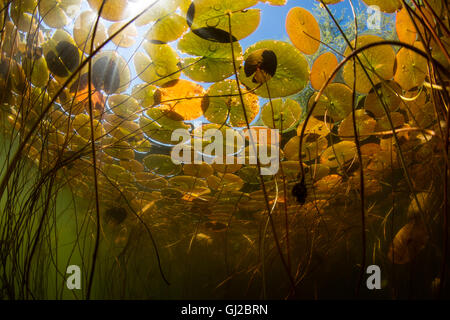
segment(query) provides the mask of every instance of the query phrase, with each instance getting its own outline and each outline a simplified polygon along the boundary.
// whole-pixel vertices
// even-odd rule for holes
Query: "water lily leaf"
[[[357,61],[356,64],[356,90],[361,93],[365,93],[369,92],[372,86],[363,69],[365,68],[374,85],[378,84],[382,79],[387,80],[391,79],[394,74],[395,53],[393,49],[390,45],[379,45],[381,46],[376,46],[359,53],[358,56],[361,61],[362,65]],[[346,84],[352,87],[354,80],[354,74],[353,61],[349,61],[344,67],[343,72],[343,77]],[[383,41],[381,37],[370,35],[363,35],[358,37],[358,40],[356,48],[360,48],[368,44]],[[347,57],[351,52],[351,50],[348,46],[344,53]],[[351,43],[354,48],[355,46],[354,39]]]
[[[318,57],[314,62],[311,71],[310,77],[311,81],[311,85],[315,90],[320,90],[323,85],[328,79],[331,74],[338,65],[338,61],[335,55],[330,52],[326,52]]]
[[[304,137],[302,145],[302,161],[308,161],[313,160],[321,156],[324,151],[328,145],[328,140],[323,136],[313,134],[309,134]],[[286,159],[291,160],[299,160],[299,146],[300,136],[294,136],[287,142],[283,149]]]
[[[35,16],[37,7],[37,0],[16,0],[18,1],[11,2],[10,15],[17,29],[23,32],[27,32],[31,31],[36,30],[37,26],[37,22],[39,19]],[[6,6],[3,8],[7,8]]]
[[[350,141],[342,141],[331,146],[326,149],[321,156],[321,163],[331,168],[335,168],[339,166],[344,166],[347,162],[352,160],[356,155],[356,147],[354,142]]]
[[[110,109],[117,115],[127,120],[133,120],[138,119],[139,115],[138,114],[141,110],[140,106],[137,100],[130,96],[123,94],[118,95],[114,95],[109,97],[108,101]]]
[[[44,87],[49,81],[49,73],[47,65],[45,58],[42,56],[36,59],[30,59],[26,57],[22,57],[22,66],[27,76],[31,81],[32,84],[37,87]]]
[[[392,128],[388,119],[386,115],[377,120],[377,125],[376,123],[375,131],[390,131],[393,129]],[[405,118],[404,118],[403,114],[402,114],[398,112],[391,112],[390,115],[394,128],[398,128],[403,126],[405,122]]]
[[[396,58],[397,67],[395,72],[394,79],[404,90],[408,91],[423,84],[424,81],[427,75],[427,60],[420,55],[406,48],[401,48],[398,52]],[[419,42],[415,42],[414,45],[415,47],[424,51],[423,45]]]
[[[309,75],[309,69],[307,61],[303,55],[291,45],[285,42],[272,40],[265,40],[256,43],[248,48],[244,54],[244,61],[253,52],[260,49],[269,50],[275,53],[277,60],[277,66],[275,74],[263,85],[253,82],[253,75],[247,77],[242,67],[239,69],[239,76],[244,85],[252,89],[261,86],[254,92],[259,96],[267,98],[270,96],[272,98],[288,96],[297,93],[305,87],[308,81]],[[266,85],[270,91],[270,95],[268,94]]]
[[[177,53],[170,46],[165,44],[161,45],[152,44],[146,41],[143,46],[147,54],[140,52],[136,53],[134,60],[136,71],[140,79],[150,84],[153,84],[159,86],[164,84],[172,80],[178,79],[180,75],[178,64],[179,60]]]
[[[320,43],[320,28],[314,16],[306,9],[299,7],[295,7],[290,9],[286,17],[285,27],[288,35],[295,47],[306,54],[314,54],[318,50]]]
[[[393,241],[389,249],[388,256],[391,261],[396,264],[405,264],[410,262],[415,259],[422,249],[424,248],[428,241],[428,238],[426,229],[422,224],[418,222],[412,221],[403,226],[398,232],[395,236]]]
[[[71,36],[66,32],[60,29],[58,29],[48,41],[43,44],[43,50],[47,65],[50,71],[56,76],[62,78],[66,78],[77,69],[81,61],[81,54]]]
[[[255,31],[259,24],[260,20],[260,14],[258,9],[246,9],[256,4],[258,0],[232,1],[210,0],[193,0],[187,12],[186,20],[193,33],[206,40],[221,43],[228,43],[243,39]],[[231,36],[230,33],[229,20],[231,18]],[[227,12],[233,12],[229,17]]]
[[[358,137],[360,140],[364,140],[370,137],[369,135],[373,133],[377,124],[377,122],[371,117],[362,109],[357,109],[359,110],[355,110],[356,128]],[[354,140],[353,116],[351,112],[341,123],[339,126],[338,133],[342,140]]]
[[[103,148],[104,152],[112,157],[122,160],[130,160],[134,159],[134,152],[132,148],[128,143],[124,141],[120,141],[114,138],[106,138],[102,140],[102,144],[106,147]]]
[[[137,19],[136,18],[135,24],[139,27],[150,24],[152,22],[154,22],[170,14],[176,12],[177,8],[181,1],[179,0],[163,0],[165,1],[160,1],[152,3],[148,3],[147,5],[151,5],[151,7]]]
[[[182,166],[173,163],[171,157],[167,155],[157,154],[153,154],[146,156],[143,160],[144,165],[153,173],[160,175],[166,176],[170,176],[175,175],[181,172]]]
[[[417,37],[417,31],[412,20],[411,19],[406,8],[403,8],[396,13],[396,30],[399,41],[404,42],[409,44],[413,44]]]
[[[210,189],[208,188],[207,183],[203,180],[195,177],[189,176],[177,176],[169,179],[169,186],[177,188],[185,192],[189,192],[189,193],[198,195],[202,195],[210,193]]]
[[[133,121],[126,120],[114,114],[105,114],[103,119],[107,120],[103,123],[105,129],[107,133],[120,140],[125,140],[130,143],[133,141],[141,141],[144,137],[139,125]]]
[[[73,36],[76,43],[79,49],[86,53],[90,53],[93,33],[93,29],[97,20],[97,14],[91,11],[83,11],[78,17],[75,21],[73,29]],[[97,27],[95,35],[94,46],[94,50],[101,44],[106,41],[107,37],[106,29],[102,21],[99,21]]]
[[[182,52],[201,57],[202,58],[185,58],[182,64],[183,71],[187,76],[196,81],[207,82],[215,82],[223,80],[231,76],[234,72],[232,54],[231,56],[230,44],[222,44],[205,40],[199,37],[192,32],[189,32],[183,36],[178,43],[178,47]],[[242,60],[242,50],[238,42],[233,43],[236,63],[238,69]],[[189,67],[185,66],[192,65]]]
[[[245,60],[244,68],[245,76],[249,77],[253,76],[252,81],[254,83],[265,83],[273,77],[276,71],[278,64],[276,54],[272,50],[266,49],[259,49],[250,53]]]
[[[346,117],[350,113],[352,109],[352,103],[353,99],[352,92],[350,88],[344,84],[338,83],[332,83],[325,89],[323,93],[320,97],[317,103],[313,112],[313,115],[317,117],[324,117],[331,118],[333,122],[339,121]],[[310,99],[308,105],[310,109],[315,99],[316,99],[317,93],[315,93]]]
[[[155,93],[158,87],[146,84],[138,84],[133,87],[132,91],[132,95],[139,103],[143,108],[148,108],[155,105]]]
[[[265,125],[271,128],[282,130],[284,132],[289,131],[299,120],[302,113],[302,109],[298,103],[294,100],[290,99],[283,100],[281,99],[275,99],[270,102],[265,104],[262,109],[261,114],[261,118]]]
[[[396,82],[392,81],[388,81],[376,86],[378,96],[372,88],[367,96],[366,96],[364,104],[364,108],[366,111],[371,113],[374,117],[379,118],[385,116],[385,113],[382,102],[379,101],[378,95],[380,96],[385,105],[389,111],[395,111],[398,107],[400,105],[401,99],[399,95],[401,94],[401,88]]]
[[[183,167],[183,172],[185,175],[192,176],[200,178],[206,178],[210,176],[214,173],[214,170],[212,166],[206,163],[202,163],[200,164],[184,164]]]
[[[202,107],[205,118],[214,123],[221,124],[228,123],[232,126],[238,127],[242,127],[246,125],[243,109],[236,82],[232,80],[226,80],[214,84],[209,88],[202,102]],[[255,118],[259,111],[259,105],[257,96],[255,94],[247,92],[242,88],[242,97],[245,104],[245,108],[248,120],[250,122]]]
[[[80,136],[90,141],[91,139],[91,130],[90,119],[88,115],[84,114],[80,114],[76,115],[71,124],[73,129],[77,131]],[[94,138],[96,140],[105,135],[105,131],[102,125],[98,120],[94,119],[93,118]]]
[[[128,87],[130,82],[130,71],[126,62],[120,55],[113,51],[103,51],[95,56],[93,59],[92,70],[92,80],[94,87],[98,90],[102,90],[108,94],[124,92]]]
[[[174,113],[178,114],[183,120],[192,120],[198,118],[202,113],[202,99],[205,94],[203,87],[193,82],[186,80],[180,79],[178,80],[173,80],[164,84],[156,93],[159,97],[159,101],[165,110],[169,110]]]
[[[226,192],[236,191],[240,190],[243,186],[244,185],[244,181],[238,176],[230,173],[226,173],[224,174],[218,174],[218,176],[212,176],[212,175],[207,178],[207,182],[210,189],[217,191]]]
[[[120,165],[127,170],[131,172],[137,173],[145,171],[144,170],[144,166],[139,161],[132,159],[128,160],[122,160],[120,161]]]
[[[128,9],[128,0],[88,0],[88,2],[93,11],[98,13],[100,8],[104,2],[103,8],[101,13],[101,17],[107,20],[112,21],[120,21],[128,17],[130,13]]]
[[[139,122],[141,129],[146,135],[153,139],[163,143],[170,144],[175,144],[179,141],[171,141],[172,132],[177,129],[183,129],[188,130],[189,126],[183,123],[180,118],[179,115],[171,115],[171,111],[158,108],[151,108],[146,112],[150,119],[141,115]],[[173,120],[178,116],[178,120]]]
[[[156,190],[160,190],[166,188],[168,185],[168,181],[162,177],[158,176],[155,174],[147,172],[139,172],[135,174],[136,182],[141,185],[149,189]]]
[[[46,24],[51,27],[56,28],[61,28],[70,23],[74,16],[79,12],[81,4],[81,0],[40,0],[39,3],[39,12],[43,19]]]
[[[118,46],[121,47],[128,48],[132,46],[133,46],[136,41],[135,37],[139,36],[136,28],[134,24],[130,24],[122,30],[119,34],[112,38],[112,42]],[[126,23],[127,22],[116,22],[111,25],[108,29],[108,34],[110,37],[117,32],[122,28],[123,28]]]
[[[145,37],[148,41],[153,42],[158,44],[162,44],[174,41],[180,37],[187,29],[188,27],[184,18],[179,15],[175,13],[171,13],[157,20],[148,31]]]
[[[322,121],[317,119],[313,117],[311,117],[308,122],[307,127],[305,130],[305,135],[308,134],[313,134],[322,136],[326,136],[330,133],[334,126],[334,124],[332,123]],[[297,135],[300,136],[301,134],[302,129],[304,125],[304,121],[298,126],[297,131]]]

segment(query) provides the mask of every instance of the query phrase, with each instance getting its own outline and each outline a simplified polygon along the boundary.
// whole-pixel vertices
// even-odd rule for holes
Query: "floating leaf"
[[[389,249],[388,256],[391,261],[396,264],[405,264],[410,262],[416,258],[419,253],[425,246],[428,240],[427,232],[425,227],[419,222],[412,221],[407,224],[401,228],[395,236],[393,241]]]
[[[47,65],[45,58],[42,56],[35,59],[31,59],[24,57],[22,60],[22,65],[28,78],[30,79],[32,84],[37,87],[42,87],[46,85],[49,81],[49,73]]]
[[[135,174],[136,182],[146,188],[154,190],[160,190],[166,188],[168,185],[168,181],[162,177],[156,175],[152,173],[146,172],[140,172]]]
[[[213,190],[223,192],[227,192],[236,191],[240,190],[243,186],[244,185],[244,181],[238,176],[230,173],[226,173],[224,174],[220,174],[217,176],[209,176],[207,179],[208,186]]]
[[[73,129],[77,131],[83,139],[91,140],[91,125],[89,116],[85,114],[80,114],[76,115],[71,124]],[[94,138],[96,140],[100,138],[105,135],[105,131],[102,125],[98,120],[94,119],[93,118]]]
[[[130,96],[121,94],[122,95],[114,95],[109,97],[108,101],[110,109],[117,115],[127,120],[133,120],[138,119],[139,115],[138,113],[141,109],[137,100]]]
[[[183,173],[186,175],[192,176],[200,178],[206,178],[210,176],[214,173],[214,169],[209,164],[205,163],[200,163],[202,164],[184,164],[183,167]]]
[[[154,105],[155,103],[155,98],[154,96],[157,89],[157,87],[151,85],[145,84],[139,84],[135,86],[134,86],[132,90],[132,95],[140,104],[143,108],[149,108],[149,107]]]
[[[335,168],[339,166],[343,166],[349,161],[353,160],[356,155],[356,147],[354,142],[350,141],[342,141],[331,146],[327,148],[321,156],[321,160],[323,164],[331,168]]]
[[[135,39],[138,35],[137,29],[134,24],[129,24],[128,26],[121,30],[119,34],[112,38],[112,42],[118,46],[126,48],[133,46],[136,41]],[[109,37],[110,37],[123,28],[126,23],[124,22],[116,22],[111,25],[108,29],[108,33]]]
[[[363,109],[355,110],[355,114],[357,135],[360,141],[369,138],[369,135],[373,133],[377,124],[377,122],[373,118],[366,114]],[[339,126],[338,133],[342,140],[354,140],[354,135],[353,116],[351,112],[341,123]]]
[[[11,2],[10,1],[11,6],[10,11],[10,15],[15,25],[20,31],[25,32],[36,30],[36,24],[38,20],[36,16],[32,15],[37,12],[37,0],[16,0]],[[7,3],[4,3],[3,9],[8,9]]]
[[[255,31],[259,24],[260,20],[260,14],[258,9],[246,9],[258,3],[258,0],[229,1],[214,0],[193,0],[188,10],[186,19],[189,26],[196,35],[206,40],[222,43],[234,42],[243,39]],[[230,33],[230,24],[229,19],[231,19],[231,36]],[[227,12],[233,12],[228,17]]]
[[[97,14],[91,11],[83,11],[78,17],[75,21],[73,31],[73,36],[76,43],[79,49],[86,53],[90,53],[93,33],[93,29],[97,20]],[[94,43],[94,50],[101,44],[106,41],[107,37],[106,29],[100,20],[97,25]]]
[[[172,80],[178,79],[180,75],[178,64],[179,60],[176,52],[168,45],[158,45],[145,42],[143,45],[147,55],[141,52],[136,53],[134,57],[134,62],[137,75],[138,73],[139,78],[148,83],[160,86]]]
[[[350,88],[344,84],[338,83],[332,83],[325,89],[323,93],[318,100],[314,110],[313,115],[317,117],[324,117],[331,118],[335,122],[343,119],[351,112],[353,99],[352,92]],[[310,99],[308,105],[310,109],[313,103],[316,99],[317,93],[315,93]]]
[[[252,82],[255,83],[264,83],[274,76],[277,66],[277,59],[275,54],[273,51],[266,49],[259,49],[254,51],[249,54],[245,61],[244,70],[246,77],[249,77],[253,75]]]
[[[148,169],[153,173],[165,176],[170,176],[178,174],[181,170],[181,166],[173,163],[171,157],[166,155],[158,154],[151,154],[144,158],[143,162]]]
[[[207,82],[217,82],[225,79],[234,74],[233,61],[229,44],[214,43],[203,39],[191,32],[189,32],[179,41],[178,48],[185,53],[201,57],[202,58],[185,58],[182,63],[183,71],[187,76],[196,81]],[[242,59],[242,50],[238,42],[233,43],[236,65],[238,69]]]
[[[103,8],[101,13],[101,17],[107,20],[112,21],[119,21],[124,19],[128,17],[130,13],[128,9],[128,0],[88,0],[89,5],[94,11],[98,13],[100,8],[104,2]]]
[[[303,8],[299,7],[291,8],[287,15],[285,24],[286,30],[288,35],[295,47],[301,51],[306,54],[314,54],[318,50],[320,43],[320,30],[319,25],[316,20],[314,16],[307,10]]]
[[[328,146],[328,140],[323,136],[313,134],[309,134],[304,137],[302,145],[302,161],[308,161],[313,160],[319,157]],[[283,150],[285,155],[288,160],[299,160],[299,146],[300,136],[294,136],[287,142]]]
[[[232,80],[226,80],[214,84],[210,87],[202,101],[202,107],[205,118],[214,123],[223,124],[228,122],[231,126],[242,127],[246,125],[243,108],[237,87],[236,82]],[[259,105],[257,96],[252,93],[247,92],[242,88],[241,92],[243,93],[242,98],[244,102],[248,121],[250,122],[255,118],[259,111]]]
[[[412,45],[415,41],[417,36],[417,31],[415,28],[414,24],[409,15],[407,9],[403,7],[403,8],[396,13],[396,30],[399,41],[404,42]]]
[[[188,80],[178,79],[180,80],[173,80],[164,84],[157,92],[160,98],[160,102],[164,109],[176,113],[184,120],[192,120],[197,118],[202,115],[202,99],[205,94],[203,87]]]
[[[299,104],[295,101],[291,99],[287,99],[283,101],[282,99],[275,99],[270,102],[265,104],[261,112],[261,116],[262,120],[267,127],[278,129],[284,132],[288,131],[299,121],[302,111],[302,109]]]
[[[152,6],[140,16],[135,22],[138,27],[144,26],[156,21],[170,14],[175,12],[177,8],[181,1],[179,0],[166,0],[149,3],[145,2],[145,4]],[[189,3],[190,5],[190,0]]]
[[[383,104],[388,108],[388,111],[395,111],[398,107],[401,101],[400,95],[401,93],[401,88],[396,82],[392,81],[388,81],[376,86],[378,96],[375,92],[372,88],[367,96],[366,96],[364,104],[364,109],[372,114],[377,118],[385,116],[385,112]],[[379,95],[383,103],[378,98]]]
[[[68,33],[62,30],[58,30],[53,34],[52,38],[43,44],[43,51],[49,70],[56,76],[63,78],[67,77],[78,68],[81,59],[81,55],[74,41]]]
[[[330,133],[333,128],[333,123],[330,123],[319,120],[313,117],[311,117],[308,122],[307,127],[305,130],[305,135],[308,134],[314,134],[322,136],[326,136]],[[302,127],[304,126],[304,122],[303,122],[298,126],[297,131],[297,135],[301,136]]]
[[[147,115],[151,118],[141,116],[139,120],[139,124],[143,132],[151,138],[163,143],[170,144],[175,144],[179,141],[171,141],[172,132],[177,129],[189,129],[189,126],[183,123],[179,115],[173,114],[168,110],[164,110],[159,108],[152,108],[147,111]],[[178,115],[178,120],[172,120],[176,118]]]
[[[39,3],[39,12],[43,19],[46,24],[51,27],[56,28],[61,28],[66,25],[69,24],[74,17],[79,11],[81,3],[81,0],[40,0]]]
[[[315,90],[320,90],[323,85],[328,79],[331,74],[338,65],[338,61],[335,55],[330,52],[326,52],[318,57],[314,62],[312,67],[310,77],[311,81],[311,85]]]
[[[171,13],[157,20],[148,31],[145,37],[148,41],[160,44],[171,42],[176,40],[186,31],[188,27],[184,18],[179,15],[175,13]]]
[[[92,80],[93,84],[96,89],[105,91],[108,94],[124,92],[128,87],[130,82],[130,71],[126,62],[120,55],[113,51],[103,51],[95,56],[93,59],[92,68]]]
[[[398,52],[396,58],[397,68],[395,74],[394,79],[404,90],[408,91],[423,84],[424,81],[427,75],[427,67],[428,69],[427,61],[424,57],[406,48],[401,48]],[[423,45],[419,42],[415,42],[414,45],[417,48],[424,51]]]
[[[305,87],[308,81],[309,75],[309,69],[307,61],[303,55],[291,45],[285,42],[272,40],[265,40],[256,43],[248,48],[244,54],[245,61],[254,51],[262,49],[273,51],[277,59],[277,67],[274,76],[263,85],[253,82],[253,75],[247,77],[245,71],[240,68],[239,77],[244,84],[251,89],[261,86],[255,93],[262,97],[268,98],[269,96],[272,98],[288,96],[297,93]],[[270,96],[266,87],[268,85],[270,92]]]
[[[106,138],[102,140],[102,144],[103,144],[107,147],[103,148],[104,152],[113,157],[122,160],[130,160],[134,159],[134,153],[131,147],[128,143],[124,141],[120,141],[114,138]]]
[[[375,85],[382,81],[391,79],[394,74],[395,53],[393,49],[390,45],[380,45],[368,49],[362,52],[357,55],[361,61],[362,65],[357,61],[356,64],[356,90],[361,93],[365,93],[369,92],[372,86],[363,69],[365,69],[374,85]],[[343,77],[346,83],[352,88],[355,78],[354,75],[353,61],[348,61],[344,67],[343,73]],[[369,44],[383,41],[383,39],[377,36],[371,35],[363,35],[358,37],[357,49]],[[348,46],[344,53],[346,57],[351,53],[351,49]],[[354,39],[351,43],[354,48],[355,45]]]

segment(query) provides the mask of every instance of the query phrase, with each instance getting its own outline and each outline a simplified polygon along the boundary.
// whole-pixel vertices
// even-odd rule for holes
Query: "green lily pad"
[[[134,57],[134,64],[139,78],[148,83],[160,86],[172,80],[178,79],[180,75],[178,64],[179,60],[177,53],[168,44],[153,44],[146,42],[143,44],[146,54],[142,52],[138,52]]]
[[[234,80],[226,80],[213,84],[208,90],[206,95],[202,101],[202,107],[205,118],[214,123],[219,124],[223,124],[228,123],[232,126],[237,127],[242,127],[246,125],[244,113],[236,83]],[[247,92],[243,87],[242,90],[246,113],[249,123],[255,118],[259,111],[259,105],[258,98],[255,94]]]
[[[266,98],[270,97],[272,98],[289,96],[299,92],[307,85],[309,77],[309,67],[304,55],[300,53],[297,49],[290,44],[282,41],[270,40],[265,40],[256,43],[248,48],[243,55],[245,60],[253,51],[261,49],[271,50],[275,53],[277,60],[277,67],[274,76],[263,85],[253,82],[253,75],[247,77],[242,67],[239,69],[239,77],[243,84],[252,89],[261,86],[254,92],[259,96]],[[267,91],[266,85],[269,87],[270,95]]]
[[[181,172],[181,165],[174,164],[170,156],[159,154],[153,154],[146,156],[143,160],[144,165],[153,173],[164,176],[170,176],[175,175]]]
[[[290,131],[295,125],[299,120],[302,113],[302,109],[299,104],[295,101],[291,99],[276,99],[265,104],[262,109],[261,116],[263,123],[270,128],[282,130],[283,132]]]

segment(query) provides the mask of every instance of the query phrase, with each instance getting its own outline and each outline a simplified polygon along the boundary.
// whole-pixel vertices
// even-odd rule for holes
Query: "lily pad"
[[[294,127],[299,120],[302,113],[302,109],[298,103],[295,100],[289,99],[284,100],[280,99],[275,99],[270,102],[265,104],[262,109],[261,116],[262,120],[266,126],[272,128],[281,130],[284,132],[288,131]]]
[[[164,176],[172,176],[177,174],[181,172],[181,166],[173,163],[171,157],[166,155],[158,154],[153,154],[146,156],[143,160],[144,165],[153,173]]]
[[[271,97],[272,98],[288,96],[299,92],[307,85],[309,78],[309,66],[304,56],[294,47],[288,43],[282,41],[270,40],[265,40],[256,43],[248,48],[244,54],[244,60],[254,51],[261,49],[270,50],[274,52],[277,58],[277,68],[273,77],[263,85],[255,91],[256,94],[265,98]],[[259,84],[253,82],[253,75],[247,77],[241,66],[239,73],[239,77],[244,84],[251,89],[255,89]],[[270,96],[266,87],[269,86]]]
[[[314,16],[307,10],[303,8],[299,7],[291,8],[286,17],[286,30],[288,35],[295,47],[304,53],[310,55],[315,53],[318,49],[320,45],[320,28]]]
[[[372,86],[363,69],[365,69],[374,85],[375,85],[384,80],[388,80],[392,78],[394,74],[395,54],[393,48],[389,45],[380,45],[368,49],[362,52],[357,55],[361,61],[362,65],[356,60],[356,90],[361,93],[365,93],[369,92]],[[354,74],[353,61],[348,61],[344,67],[343,72],[344,81],[351,87],[352,87],[355,80]],[[372,35],[363,35],[358,37],[358,40],[356,48],[360,48],[368,44],[379,42],[384,40],[380,37]],[[351,50],[348,46],[344,53],[347,57],[351,52]],[[351,43],[354,48],[355,46],[354,39]]]
[[[209,88],[202,102],[202,107],[205,118],[214,123],[219,124],[223,124],[228,123],[232,126],[237,127],[241,127],[246,126],[244,113],[236,83],[234,80],[227,80],[213,84],[210,88]],[[242,98],[244,102],[246,115],[249,123],[255,118],[259,111],[259,105],[258,98],[255,94],[248,92],[242,87]]]

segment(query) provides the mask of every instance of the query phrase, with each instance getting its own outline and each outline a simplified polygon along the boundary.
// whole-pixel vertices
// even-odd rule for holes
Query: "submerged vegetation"
[[[351,297],[380,298],[424,298],[449,297],[449,121],[450,28],[448,2],[439,0],[343,0],[314,1],[314,10],[292,7],[283,24],[289,39],[264,39],[244,48],[240,44],[260,26],[261,8],[286,5],[287,0],[86,0],[0,0],[0,143],[0,299],[171,298],[263,298],[282,299]],[[188,145],[207,145],[206,129],[244,131],[252,128],[280,130],[280,167],[276,175],[260,175],[261,164],[174,163],[170,155],[177,142],[171,139],[174,129],[189,129],[192,138]],[[382,271],[382,290],[366,289],[366,268],[377,264]],[[81,289],[71,291],[66,285],[68,265],[81,267]],[[379,13],[378,27],[369,29],[367,20]],[[343,13],[337,14],[334,6],[348,5]],[[367,11],[367,5],[377,5],[381,11]]]

